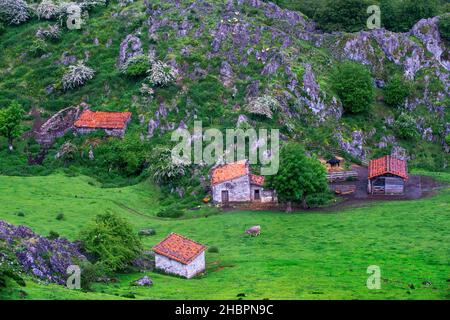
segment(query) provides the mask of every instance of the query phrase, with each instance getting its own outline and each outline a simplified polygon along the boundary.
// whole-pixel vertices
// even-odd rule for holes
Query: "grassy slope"
[[[120,275],[121,283],[95,286],[96,292],[87,294],[67,290],[62,287],[38,285],[31,281],[25,289],[30,299],[98,299],[113,298],[133,291],[139,299],[195,299],[210,298],[235,299],[238,293],[245,293],[249,299],[267,298],[274,299],[376,299],[381,298],[404,299],[449,299],[448,282],[450,271],[450,238],[448,231],[450,224],[450,190],[444,190],[434,197],[416,201],[379,203],[370,207],[350,208],[338,213],[307,213],[289,215],[282,213],[238,212],[187,220],[162,220],[152,216],[159,204],[154,200],[158,192],[145,184],[118,189],[103,189],[96,187],[90,178],[82,177],[69,178],[61,175],[43,177],[0,177],[0,218],[16,224],[24,224],[43,234],[53,230],[74,240],[81,228],[98,213],[109,211],[116,212],[129,220],[137,230],[143,227],[155,227],[157,236],[144,239],[145,247],[149,248],[171,231],[179,232],[211,246],[217,246],[221,251],[217,254],[207,253],[207,275],[203,278],[188,280],[150,273],[155,285],[150,288],[129,287],[130,282],[143,274]],[[367,266],[380,265],[383,281],[381,290],[369,290],[365,287]],[[259,223],[264,233],[258,238],[247,238],[243,233],[245,228]],[[120,203],[144,213],[144,217],[116,204]],[[65,212],[65,221],[56,221],[57,212]],[[441,174],[439,179],[450,181],[449,175]],[[433,282],[429,288],[421,284],[426,280]],[[25,217],[16,216],[18,211],[24,211]],[[18,298],[17,293],[13,293],[9,298]],[[407,288],[411,282],[416,289]]]

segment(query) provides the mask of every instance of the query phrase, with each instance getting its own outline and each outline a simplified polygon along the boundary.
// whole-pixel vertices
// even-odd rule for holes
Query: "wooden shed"
[[[394,195],[404,194],[405,184],[408,178],[407,171],[407,165],[406,161],[390,156],[387,156],[369,161],[368,191],[371,194]]]

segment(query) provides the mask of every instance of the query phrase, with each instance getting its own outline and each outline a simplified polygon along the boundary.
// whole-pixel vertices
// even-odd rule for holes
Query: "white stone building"
[[[271,202],[277,202],[276,194],[274,190],[264,188],[264,177],[252,174],[251,174],[247,160],[239,161],[214,167],[211,171],[211,181],[213,202],[222,204],[233,203],[258,202],[262,202],[266,203]]]
[[[153,248],[155,255],[155,268],[170,274],[175,274],[189,279],[205,271],[205,254],[206,246],[175,233],[172,233]]]

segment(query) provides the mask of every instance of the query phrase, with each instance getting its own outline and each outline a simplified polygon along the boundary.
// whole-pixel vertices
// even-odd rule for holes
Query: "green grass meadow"
[[[172,231],[183,234],[207,245],[219,247],[219,253],[206,253],[207,272],[203,277],[187,280],[151,272],[147,273],[155,283],[152,287],[134,287],[129,283],[141,277],[142,273],[118,275],[120,282],[109,284],[95,284],[92,292],[73,291],[57,285],[38,284],[28,279],[26,288],[20,288],[27,293],[26,299],[121,299],[130,292],[138,299],[237,299],[237,294],[244,293],[246,299],[449,299],[450,263],[450,189],[444,189],[432,197],[414,201],[379,202],[362,207],[348,208],[341,211],[319,211],[288,214],[280,212],[231,212],[206,216],[200,215],[182,219],[162,219],[157,217],[159,193],[150,183],[142,183],[134,186],[110,189],[102,188],[92,179],[84,176],[68,177],[61,174],[39,177],[12,177],[0,176],[0,218],[14,224],[25,224],[44,236],[52,230],[74,241],[80,230],[99,213],[114,212],[127,219],[136,230],[149,227],[156,229],[157,235],[143,239],[145,248],[149,249]],[[382,284],[380,290],[369,290],[366,286],[368,265],[378,265],[381,269]],[[262,226],[262,236],[254,238],[244,235],[245,229],[257,224]],[[20,299],[18,287],[5,293],[4,299]],[[65,218],[60,221],[55,218],[58,213],[64,213]],[[443,181],[450,181],[447,173],[438,178]],[[422,284],[428,280],[432,285]]]

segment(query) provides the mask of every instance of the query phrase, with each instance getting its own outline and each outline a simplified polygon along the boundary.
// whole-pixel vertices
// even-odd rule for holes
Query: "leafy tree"
[[[107,142],[109,143],[103,143],[97,146],[96,151],[96,159],[110,170],[115,170],[125,175],[130,176],[141,174],[144,167],[147,152],[146,149],[147,147],[146,142],[142,142],[136,134],[127,135],[122,139],[114,139]]]
[[[374,99],[375,94],[373,82],[369,70],[364,66],[356,62],[346,61],[336,66],[332,74],[333,89],[335,90],[341,100],[342,103],[345,110],[350,113],[358,113],[367,111]]]
[[[12,102],[8,108],[4,109],[0,109],[0,136],[4,136],[8,140],[9,150],[12,151],[13,149],[13,140],[21,134],[21,122],[23,118],[25,112],[22,107],[17,101]]]
[[[266,183],[267,187],[275,189],[277,193],[279,200],[288,204],[287,208],[287,212],[292,212],[292,203],[301,203],[305,209],[308,205],[307,198],[317,194],[323,194],[328,192],[328,188],[325,167],[314,157],[307,156],[303,147],[295,143],[288,143],[281,148],[280,157],[280,166],[277,175],[267,176]]]
[[[393,107],[400,107],[404,103],[410,92],[410,86],[402,77],[397,75],[390,79],[385,88],[384,87],[384,92],[385,102],[389,105]]]
[[[105,272],[113,272],[123,270],[135,259],[138,257],[142,250],[142,245],[138,237],[129,223],[118,216],[114,214],[107,213],[99,215],[95,218],[94,222],[81,232],[80,238],[87,252],[93,255],[97,260],[96,265],[101,266]]]
[[[384,27],[390,31],[399,32],[405,32],[410,30],[416,22],[424,18],[429,18],[437,15],[439,11],[439,0],[380,0],[380,8],[382,13],[381,20]]]
[[[448,14],[446,15],[441,17],[439,21],[439,29],[441,37],[445,40],[449,42],[450,42],[450,14]]]
[[[314,16],[314,19],[317,23],[319,28],[327,32],[338,31],[355,32],[365,29],[367,18],[368,18],[367,11],[368,4],[362,0],[327,0],[317,11]]]

